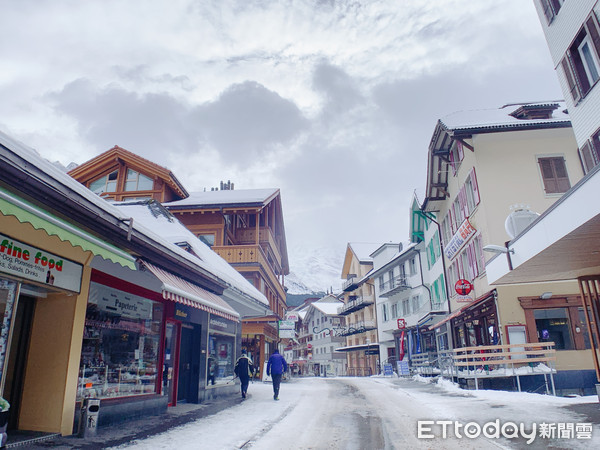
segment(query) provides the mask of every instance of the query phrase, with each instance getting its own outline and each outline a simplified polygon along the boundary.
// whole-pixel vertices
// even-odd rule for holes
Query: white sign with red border
[[[446,246],[444,250],[446,255],[448,259],[452,259],[456,256],[459,251],[476,232],[477,231],[470,223],[468,219],[465,219],[451,239]]]

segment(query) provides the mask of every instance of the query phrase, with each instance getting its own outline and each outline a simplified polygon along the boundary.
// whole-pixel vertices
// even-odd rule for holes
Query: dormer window
[[[116,170],[109,174],[102,177],[90,183],[89,188],[91,191],[99,195],[105,192],[116,192],[117,184],[118,171]]]
[[[125,184],[125,188],[124,190],[129,192],[134,191],[139,191],[152,190],[154,185],[153,179],[149,177],[131,169],[128,169]]]
[[[524,120],[548,119],[552,118],[553,112],[555,110],[559,107],[559,104],[555,103],[553,104],[534,104],[524,105],[509,114],[517,119]]]

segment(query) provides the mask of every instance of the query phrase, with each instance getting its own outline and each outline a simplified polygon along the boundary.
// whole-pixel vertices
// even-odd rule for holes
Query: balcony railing
[[[366,297],[360,296],[362,297],[357,297],[352,300],[348,301],[340,310],[339,314],[343,316],[362,309],[374,304],[374,299],[371,297]]]
[[[386,297],[390,297],[395,294],[411,288],[412,287],[408,284],[406,276],[402,275],[395,277],[380,285],[380,291],[379,296],[384,298]]]
[[[279,247],[271,229],[263,226],[259,228],[259,243],[265,252],[268,253],[268,249],[270,249],[276,262],[280,267],[282,264],[282,258]],[[244,229],[240,229],[236,231],[236,239],[238,244],[245,245],[249,245],[256,244],[256,228],[246,228]]]
[[[280,297],[285,299],[286,295],[284,289],[280,284],[278,275],[267,259],[262,248],[258,245],[229,245],[227,246],[213,246],[212,249],[230,264],[234,266],[239,265],[257,265],[263,268],[268,275],[277,292]]]
[[[355,275],[349,275],[347,279],[343,284],[343,292],[347,292],[355,290],[358,286],[358,277]]]

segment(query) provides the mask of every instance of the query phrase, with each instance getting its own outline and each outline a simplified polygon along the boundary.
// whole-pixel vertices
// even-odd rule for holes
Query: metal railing
[[[407,281],[407,277],[405,275],[401,275],[395,277],[379,286],[380,290],[379,297],[389,297],[397,293],[411,288]]]

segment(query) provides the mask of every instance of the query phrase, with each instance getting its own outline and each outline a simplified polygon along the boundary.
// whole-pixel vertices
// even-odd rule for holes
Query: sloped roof
[[[360,262],[372,262],[373,260],[371,254],[376,250],[384,244],[380,243],[368,243],[356,242],[352,242],[347,244],[352,250]]]
[[[132,166],[140,168],[149,174],[157,175],[166,182],[169,187],[181,197],[186,197],[189,195],[183,186],[170,170],[123,148],[116,145],[114,147],[79,165],[68,172],[70,176],[82,182],[88,181],[89,177],[94,178],[97,171],[118,160],[121,160]]]
[[[165,203],[168,208],[178,209],[184,207],[216,207],[227,206],[231,207],[238,206],[256,206],[261,207],[266,205],[279,194],[279,189],[275,188],[266,188],[264,189],[221,190],[216,191],[194,192],[190,193],[188,197],[184,199]]]
[[[564,112],[566,107],[564,101],[556,102],[548,102],[508,104],[500,108],[465,111],[457,111],[439,119],[440,122],[445,129],[454,131],[485,132],[529,128],[542,128],[546,126],[556,126],[565,125],[570,126],[570,119],[568,114]],[[551,117],[546,119],[520,119],[513,116],[517,111],[524,109],[532,109],[536,107],[545,108],[550,108],[555,107]]]
[[[340,306],[343,306],[343,302],[339,301],[333,303],[329,302],[325,303],[313,302],[312,306],[320,311],[324,314],[329,315],[338,315]]]
[[[268,307],[269,303],[265,296],[259,291],[228,263],[201,241],[191,232],[163,206],[154,200],[144,200],[140,201],[120,202],[113,203],[116,207],[134,219],[134,223],[138,223],[150,229],[155,233],[172,244],[177,250],[185,253],[196,261],[196,263],[209,269],[230,287],[243,293]],[[175,244],[188,244],[196,256],[194,256]]]

